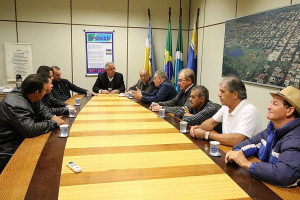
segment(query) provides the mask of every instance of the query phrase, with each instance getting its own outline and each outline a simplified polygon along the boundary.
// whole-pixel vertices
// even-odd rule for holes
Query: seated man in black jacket
[[[44,65],[43,65],[39,67],[36,73],[39,74],[44,74],[48,75],[51,79],[52,81],[54,78],[54,71],[51,67]]]
[[[86,94],[87,90],[84,89],[79,87],[74,84],[73,84],[66,79],[62,79],[61,77],[61,73],[60,68],[56,66],[52,66],[53,71],[54,69],[54,73],[53,88],[52,93],[54,97],[61,100],[61,101],[65,101],[71,97],[70,90],[71,90],[80,94]],[[91,95],[96,95],[95,93],[91,92],[90,91]]]
[[[52,91],[53,86],[52,82],[54,78],[53,77],[54,72],[52,68],[48,66],[42,65],[44,66],[40,66],[37,71],[37,74],[43,74],[47,76],[49,76],[50,80],[46,80],[48,84],[48,91],[46,88],[46,93],[42,99],[41,102],[43,102],[45,106],[47,106],[51,108],[63,108],[68,111],[68,108],[72,107],[75,108],[75,107],[64,102],[54,97]],[[54,115],[58,115],[60,114],[56,114]]]
[[[52,86],[53,87],[51,78],[48,75],[44,74],[40,74],[42,78],[42,80],[45,85],[45,89],[46,93],[42,99],[41,102],[41,107],[44,106],[46,106],[50,113],[60,116],[61,115],[67,115],[69,111],[68,107],[64,105],[65,104],[59,100],[57,100],[53,97],[51,98],[50,94],[52,90]],[[62,105],[56,103],[63,103]],[[57,101],[52,101],[53,99]],[[75,110],[74,110],[75,112],[77,111]]]
[[[60,125],[65,123],[63,120],[52,114],[44,107],[40,107],[40,101],[45,93],[45,86],[40,75],[32,74],[25,78],[21,86],[21,89],[15,88],[12,92],[8,93],[4,99],[0,103],[0,173],[11,158],[5,155],[11,155],[14,153],[25,138],[30,138],[41,135],[50,131]]]
[[[123,79],[123,75],[120,73],[116,72],[116,70],[115,66],[113,62],[107,62],[105,65],[105,70],[107,70],[103,73],[99,73],[98,76],[98,77],[93,87],[93,92],[103,94],[107,94],[111,93],[112,94],[116,94],[125,92],[125,87]]]

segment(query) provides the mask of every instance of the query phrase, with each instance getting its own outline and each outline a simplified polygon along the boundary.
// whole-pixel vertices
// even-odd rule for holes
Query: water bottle
[[[16,77],[16,87],[19,88],[21,87],[22,81],[22,76],[19,74],[17,74]]]

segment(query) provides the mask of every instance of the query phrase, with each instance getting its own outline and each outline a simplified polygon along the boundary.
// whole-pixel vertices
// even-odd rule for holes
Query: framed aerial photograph
[[[300,4],[296,4],[289,6],[280,8],[256,14],[233,19],[226,21],[225,26],[225,36],[223,62],[222,76],[235,75],[247,82],[266,85],[280,88],[285,87],[290,85],[299,88],[300,76]]]

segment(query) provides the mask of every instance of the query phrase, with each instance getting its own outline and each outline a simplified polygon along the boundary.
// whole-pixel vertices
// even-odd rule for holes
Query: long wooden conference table
[[[24,140],[0,176],[0,199],[116,199],[266,199],[300,199],[300,188],[278,188],[261,182],[251,177],[246,170],[235,165],[224,165],[225,152],[231,149],[221,145],[221,157],[209,157],[209,143],[201,140],[195,140],[179,132],[179,120],[169,115],[162,119],[157,117],[157,113],[149,111],[147,107],[132,100],[116,95],[102,95],[91,97],[85,97],[81,95],[77,95],[69,100],[69,104],[74,104],[74,97],[82,97],[81,106],[77,107],[78,114],[76,118],[62,117],[70,126],[69,138],[58,138],[59,131],[58,127],[52,132],[38,137]],[[65,164],[69,161],[73,161],[84,169],[81,173],[75,174]]]

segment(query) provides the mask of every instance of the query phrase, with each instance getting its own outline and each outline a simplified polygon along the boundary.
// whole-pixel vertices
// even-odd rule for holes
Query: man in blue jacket
[[[143,103],[160,102],[167,101],[173,99],[177,94],[175,87],[173,85],[168,79],[167,75],[165,71],[161,70],[162,71],[156,71],[153,79],[154,85],[158,88],[151,93],[143,92],[141,92],[137,87],[137,91],[132,91],[133,97],[138,100],[142,101]]]
[[[290,86],[277,93],[270,93],[273,97],[271,103],[268,107],[268,112],[267,117],[270,121],[267,127],[267,129],[253,137],[240,143],[233,147],[233,151],[227,152],[225,159],[225,163],[231,163],[233,161],[242,167],[248,169],[251,175],[259,180],[267,182],[277,186],[281,186],[290,187],[299,185],[300,181],[300,117],[299,119],[300,111],[300,90],[291,86]],[[246,159],[246,157],[255,156],[262,162],[251,162]]]

